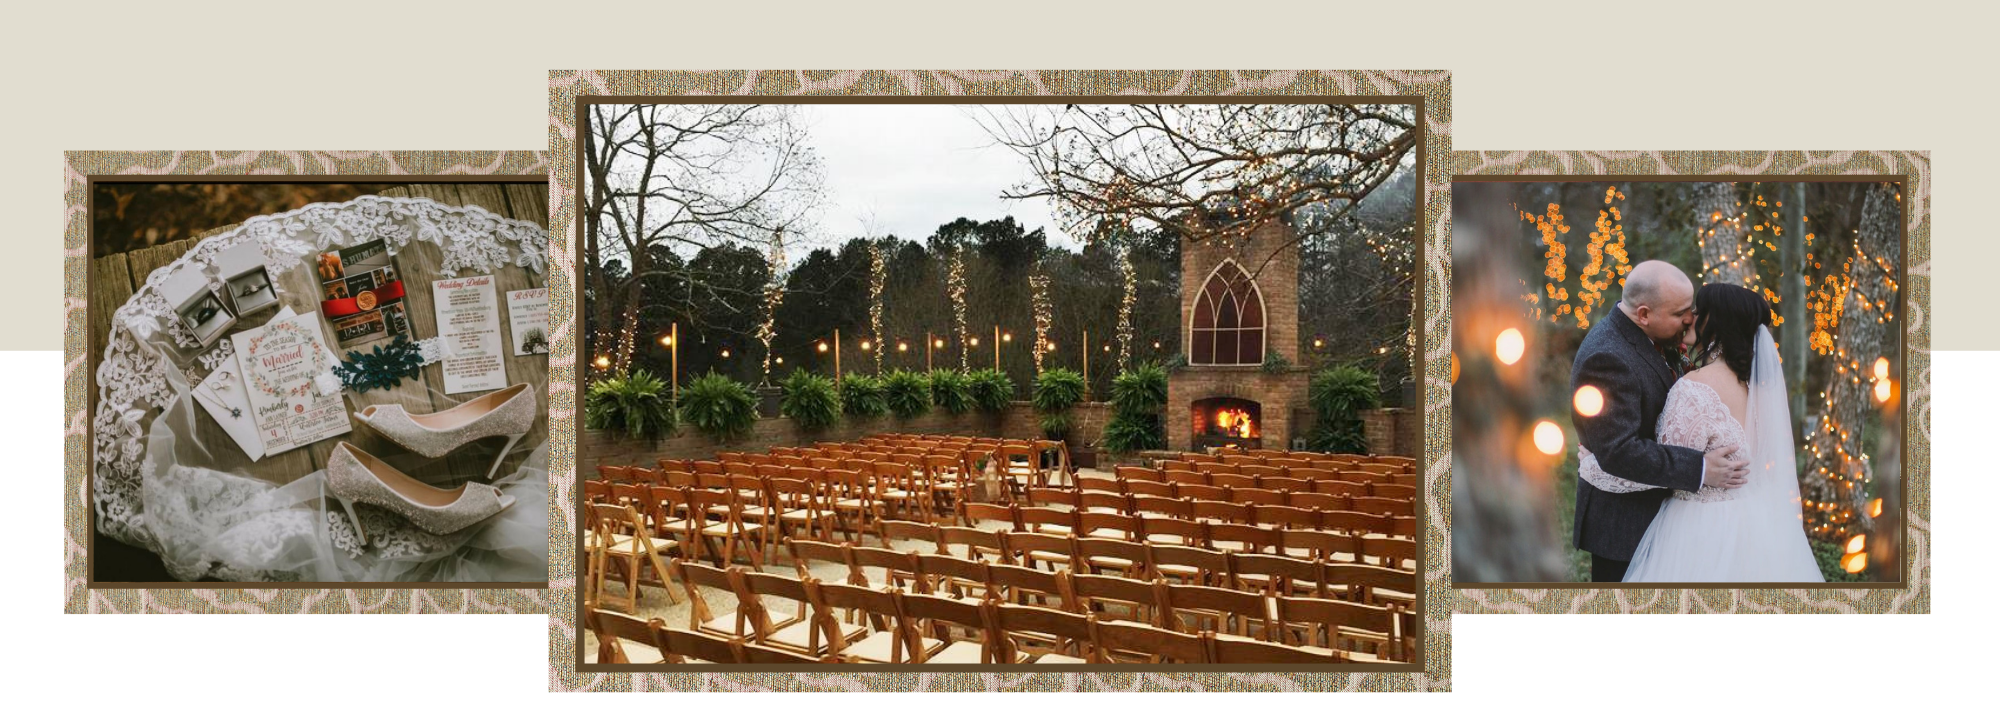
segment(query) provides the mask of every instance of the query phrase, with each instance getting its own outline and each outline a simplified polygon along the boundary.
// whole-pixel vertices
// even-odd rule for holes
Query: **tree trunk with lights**
[[[1806,416],[1806,369],[1808,354],[1807,330],[1811,322],[1806,309],[1805,275],[1809,273],[1804,244],[1806,229],[1805,213],[1807,201],[1805,183],[1790,183],[1785,189],[1786,232],[1782,239],[1782,276],[1779,284],[1781,300],[1777,314],[1782,319],[1777,340],[1788,387],[1795,389],[1790,396],[1790,409],[1796,425]],[[1795,440],[1803,437],[1802,432],[1794,431]]]
[[[1695,210],[1700,231],[1703,271],[1696,284],[1726,283],[1752,288],[1756,280],[1756,269],[1750,264],[1742,222],[1743,218],[1739,196],[1733,183],[1703,183],[1695,186]]]
[[[1834,370],[1823,387],[1824,411],[1808,432],[1806,469],[1800,483],[1808,534],[1816,539],[1838,542],[1873,528],[1865,489],[1874,475],[1863,439],[1863,427],[1875,407],[1875,360],[1890,355],[1896,341],[1894,312],[1900,282],[1892,277],[1894,254],[1899,248],[1900,208],[1894,185],[1883,184],[1870,187],[1863,202],[1856,248],[1837,275],[1846,278],[1832,302],[1838,310],[1837,325],[1831,330]]]

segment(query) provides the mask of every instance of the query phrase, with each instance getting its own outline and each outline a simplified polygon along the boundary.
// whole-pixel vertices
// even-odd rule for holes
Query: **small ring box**
[[[177,317],[202,346],[210,345],[235,323],[236,315],[230,312],[219,295],[209,287],[210,278],[196,265],[185,265],[160,283],[160,294],[175,311]]]
[[[247,237],[242,241],[218,253],[214,260],[231,302],[240,317],[276,304],[279,300],[267,270],[261,247],[255,239]]]

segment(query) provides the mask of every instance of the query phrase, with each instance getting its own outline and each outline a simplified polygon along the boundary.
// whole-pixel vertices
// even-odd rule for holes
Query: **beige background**
[[[1295,3],[1299,9],[1247,12],[1237,21],[1190,21],[1217,13],[1216,3],[1153,1],[1140,13],[1069,1],[1009,3],[1004,15],[984,6],[908,2],[865,13],[846,3],[810,5],[782,23],[731,11],[727,4],[664,7],[634,18],[631,3],[570,2],[561,12],[579,18],[615,4],[624,24],[654,29],[669,40],[612,41],[602,33],[556,30],[543,3],[495,0],[468,11],[401,2],[237,8],[210,17],[189,8],[119,3],[20,3],[9,6],[0,45],[9,70],[0,149],[0,241],[23,260],[59,259],[62,151],[207,148],[542,149],[548,144],[547,70],[580,67],[960,66],[1437,68],[1453,70],[1456,149],[1797,149],[1864,148],[1930,150],[1936,163],[1937,350],[2000,349],[2000,326],[1968,323],[1982,294],[1973,266],[2000,251],[1981,206],[1999,186],[2000,136],[1990,125],[1996,97],[1978,74],[1995,63],[1992,4],[1832,2],[1764,10],[1749,3],[1551,3],[1568,9],[1521,10],[1490,3]],[[62,333],[60,266],[14,266],[0,280],[13,332],[0,335],[0,350],[60,348]],[[926,29],[955,19],[965,24],[957,32]]]

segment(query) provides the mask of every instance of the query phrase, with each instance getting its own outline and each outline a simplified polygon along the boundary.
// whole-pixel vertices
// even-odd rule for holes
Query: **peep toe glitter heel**
[[[398,405],[372,405],[354,413],[355,418],[401,446],[429,458],[442,457],[470,442],[494,436],[505,436],[509,439],[490,467],[486,478],[491,479],[516,443],[533,429],[538,405],[532,385],[523,383],[497,390],[449,409],[428,414],[410,414]]]
[[[328,493],[339,501],[362,538],[366,538],[353,507],[356,502],[378,506],[402,516],[421,529],[439,535],[456,532],[495,515],[513,505],[516,500],[490,485],[470,483],[448,490],[421,483],[375,457],[345,442],[340,442],[328,458],[326,484]]]

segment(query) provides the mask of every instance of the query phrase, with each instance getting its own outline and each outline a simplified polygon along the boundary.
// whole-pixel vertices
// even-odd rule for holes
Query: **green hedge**
[[[841,398],[830,378],[800,369],[795,371],[781,383],[783,394],[780,408],[783,415],[790,418],[802,428],[808,430],[822,429],[833,424],[841,415]]]
[[[971,372],[969,376],[973,404],[979,411],[991,413],[1004,411],[1012,400],[1014,392],[1014,383],[1008,375],[998,370],[988,369]]]
[[[951,414],[958,415],[970,411],[973,402],[970,379],[966,373],[955,370],[935,370],[927,374],[926,380],[930,387],[933,404]]]
[[[888,413],[889,408],[882,380],[876,376],[850,373],[843,376],[839,389],[842,408],[848,416],[863,419],[880,417]]]
[[[894,370],[882,376],[888,408],[897,418],[907,420],[921,415],[929,411],[932,401],[928,379],[921,374],[903,370]]]
[[[586,395],[585,419],[586,427],[597,430],[622,431],[634,439],[653,439],[665,437],[675,432],[677,421],[668,384],[641,368],[628,376],[617,376],[599,380],[591,384]]]
[[[747,434],[756,421],[756,399],[748,386],[711,371],[697,378],[682,390],[680,399],[682,418],[703,434],[717,441],[729,441]]]

